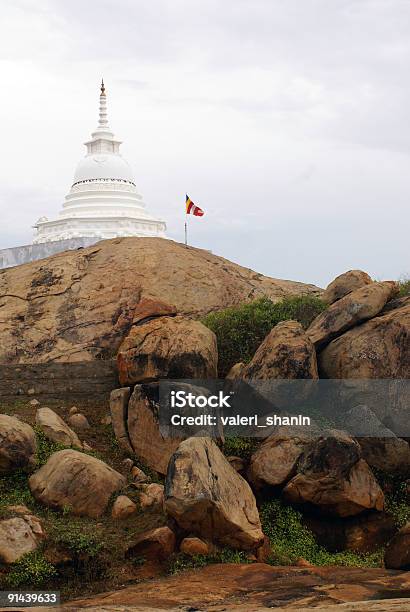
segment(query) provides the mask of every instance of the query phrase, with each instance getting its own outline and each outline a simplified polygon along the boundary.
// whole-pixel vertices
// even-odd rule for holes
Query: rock
[[[311,436],[300,431],[300,428],[290,427],[277,427],[274,432],[263,442],[251,457],[250,464],[248,470],[248,480],[257,488],[267,485],[274,486],[282,486],[287,482],[295,475],[297,463],[304,449],[312,440]]]
[[[234,456],[228,456],[227,459],[231,466],[239,473],[244,472],[246,465],[246,463],[244,459],[240,457]]]
[[[315,350],[312,343],[299,323],[295,321],[285,321],[276,325],[258,348],[252,360],[242,371],[242,379],[266,380],[273,379],[317,379],[318,375]]]
[[[242,378],[242,375],[244,370],[246,366],[243,362],[239,362],[239,363],[234,364],[229,371],[226,376],[226,380],[238,380]]]
[[[144,489],[140,494],[139,498],[141,509],[145,510],[149,508],[158,508],[162,509],[164,505],[164,486],[156,483],[152,483],[144,488]]]
[[[29,406],[36,407],[40,405],[40,402],[36,399],[34,399],[29,402]]]
[[[391,569],[399,569],[410,570],[410,521],[404,527],[402,527],[389,543],[385,552],[384,560],[386,568]]]
[[[37,446],[35,433],[31,426],[16,418],[5,414],[0,414],[0,474],[7,474],[16,470],[22,469],[29,470],[35,465]]]
[[[160,430],[158,416],[158,385],[136,385],[129,402],[126,428],[133,451],[143,464],[161,474],[166,475],[169,459],[180,443],[180,440],[169,437],[162,437]]]
[[[124,495],[119,495],[116,499],[113,505],[111,515],[113,519],[124,519],[136,513],[137,506],[128,496]]]
[[[163,316],[174,316],[177,314],[177,310],[175,306],[160,301],[155,299],[143,298],[138,304],[134,310],[132,324],[134,325],[139,324],[153,318],[157,318]]]
[[[338,276],[329,284],[324,292],[321,296],[321,298],[326,304],[330,305],[340,299],[356,290],[372,283],[373,282],[370,276],[366,273],[360,270],[351,270]]]
[[[110,397],[110,411],[113,429],[120,448],[126,452],[133,454],[134,452],[129,439],[127,422],[128,416],[128,405],[131,393],[131,389],[127,386],[126,388],[116,389],[111,392]]]
[[[187,537],[182,540],[180,547],[180,552],[190,556],[194,557],[198,555],[209,555],[212,551],[212,547],[206,542],[196,537]]]
[[[128,335],[122,343],[118,352],[117,360],[120,384],[125,385],[152,381],[167,377],[175,379],[198,379],[217,378],[217,348],[215,334],[201,323],[181,316],[173,317],[159,317],[132,327]]]
[[[82,446],[83,450],[89,452],[93,450],[91,446],[86,442],[83,442]]]
[[[286,486],[283,492],[285,499],[291,503],[312,505],[317,507],[324,513],[344,517],[354,515],[366,510],[383,510],[384,504],[384,498],[383,493],[368,465],[361,457],[359,444],[343,432],[332,430],[316,439],[306,448],[298,463],[298,472]]]
[[[84,431],[90,428],[90,425],[86,417],[86,416],[81,413],[76,413],[72,415],[71,415],[68,420],[71,426],[75,429],[79,431]]]
[[[134,466],[133,460],[129,458],[127,458],[122,461],[122,462],[125,471],[130,473]],[[136,469],[142,472],[139,468]]]
[[[28,507],[24,505],[20,504],[18,505],[13,505],[7,506],[7,511],[19,514],[31,514],[31,513]]]
[[[48,439],[54,442],[70,447],[82,448],[82,444],[77,435],[73,430],[71,430],[61,417],[48,407],[47,407],[37,409],[36,418],[36,423]]]
[[[112,424],[112,420],[110,415],[107,415],[103,417],[100,422],[102,425],[107,426]]]
[[[410,447],[407,441],[397,437],[392,431],[383,425],[373,411],[365,405],[357,405],[345,414],[345,423],[347,424],[352,435],[356,437],[361,447],[362,452],[362,456],[371,467],[390,474],[401,474],[406,475],[410,474]]]
[[[37,549],[42,539],[46,537],[40,521],[37,517],[28,514],[23,517],[16,517],[0,521],[0,562],[9,564],[17,561],[24,555]]]
[[[262,544],[256,551],[256,559],[259,563],[263,563],[267,562],[272,555],[272,548],[268,536],[264,535],[264,539]]]
[[[71,416],[78,413],[79,411],[77,407],[76,406],[72,406],[69,410],[69,416]]]
[[[217,446],[210,438],[188,438],[182,442],[170,460],[165,487],[165,504],[167,513],[173,517],[182,529],[207,540],[236,548],[249,550],[258,547],[264,540],[255,499],[249,485],[231,466]]]
[[[121,488],[126,483],[124,477],[103,462],[93,457],[77,451],[68,449],[56,452],[49,459],[46,464],[30,477],[29,482],[30,490],[37,501],[53,508],[63,509],[68,507],[73,514],[88,516],[94,518],[101,516],[106,509],[110,496]]]
[[[398,284],[392,281],[385,281],[383,282],[375,282],[356,290],[337,301],[316,317],[307,330],[307,334],[317,349],[323,347],[335,338],[356,325],[374,317],[382,310],[384,306],[398,291]]]
[[[364,379],[410,379],[410,303],[400,308],[394,309],[381,316],[374,318],[347,332],[329,344],[319,355],[319,367],[322,376],[333,379],[345,378]]]
[[[131,237],[103,241],[93,246],[79,250],[67,251],[42,260],[4,270],[0,279],[0,363],[43,363],[51,361],[78,362],[91,361],[114,356],[132,324],[144,300],[156,300],[174,307],[179,314],[198,318],[208,313],[266,296],[276,301],[288,295],[317,294],[321,291],[312,285],[268,278],[230,262],[207,251],[159,238],[145,238]]]
[[[132,478],[135,483],[144,483],[148,481],[148,478],[144,471],[137,467],[138,466],[133,466],[131,469],[131,474]]]
[[[33,395],[35,394],[35,390],[34,388],[30,388],[29,390],[28,388],[27,395]]]
[[[350,550],[362,553],[374,552],[385,546],[388,541],[393,537],[397,530],[394,518],[390,515],[380,512],[373,512],[346,518],[305,516],[303,521],[309,529],[313,532],[318,543],[332,552],[337,552],[345,550]]]
[[[168,526],[163,526],[144,533],[137,537],[137,538],[128,549],[127,556],[141,556],[149,560],[166,561],[175,549],[175,536],[172,530]]]

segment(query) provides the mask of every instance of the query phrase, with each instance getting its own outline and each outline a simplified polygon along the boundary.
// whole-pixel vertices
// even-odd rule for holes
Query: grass
[[[45,558],[41,550],[26,554],[22,557],[12,566],[11,570],[5,578],[5,582],[8,587],[17,588],[27,585],[30,589],[41,587],[48,583],[51,579],[55,577],[57,573],[56,568],[49,562]]]
[[[284,505],[280,500],[276,499],[262,504],[260,511],[263,532],[268,536],[272,550],[272,554],[268,562],[273,565],[293,565],[301,558],[316,566],[329,566],[333,565],[351,567],[381,567],[383,558],[383,549],[376,552],[364,554],[346,550],[341,552],[331,553],[318,544],[312,532],[302,524],[302,514],[291,507]]]
[[[212,554],[206,555],[197,555],[191,556],[181,553],[175,556],[170,563],[168,568],[168,572],[174,575],[186,570],[190,569],[203,567],[210,564],[229,563],[235,563],[239,564],[246,563],[251,563],[246,553],[243,551],[234,550],[226,547]]]
[[[324,310],[325,306],[319,297],[307,296],[288,297],[275,303],[266,296],[250,303],[208,314],[202,322],[215,333],[217,338],[219,358],[219,376],[225,376],[234,364],[240,362],[246,363],[250,361],[259,345],[277,323],[286,320],[298,320],[306,329],[318,314]]]

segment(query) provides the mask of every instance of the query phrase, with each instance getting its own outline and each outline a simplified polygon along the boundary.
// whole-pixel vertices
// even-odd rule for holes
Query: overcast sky
[[[189,219],[190,242],[271,276],[312,282],[324,286],[336,275],[350,268],[362,268],[378,279],[395,278],[410,274],[410,0],[2,0],[0,30],[1,93],[0,248],[32,242],[32,224],[42,215],[55,218],[70,186],[76,163],[86,153],[83,145],[98,122],[98,86],[102,75],[106,83],[110,126],[123,143],[121,152],[134,168],[136,183],[153,213],[167,220],[169,237],[183,241],[185,191],[206,211],[206,217]]]

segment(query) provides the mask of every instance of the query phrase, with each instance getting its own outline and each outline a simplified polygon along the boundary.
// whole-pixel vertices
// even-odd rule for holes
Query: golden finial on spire
[[[101,85],[101,95],[105,95],[105,87],[103,79],[102,78]]]

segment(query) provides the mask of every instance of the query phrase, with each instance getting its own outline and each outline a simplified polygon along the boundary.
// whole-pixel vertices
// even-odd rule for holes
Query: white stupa
[[[75,172],[73,183],[57,219],[49,220],[42,216],[35,225],[36,233],[33,243],[35,244],[82,238],[99,240],[118,237],[136,236],[165,237],[166,223],[150,215],[147,211],[142,197],[137,191],[131,167],[119,152],[121,142],[115,138],[108,124],[105,87],[103,81],[101,86],[98,128],[91,134],[91,140],[86,142],[87,154],[79,163]]]

